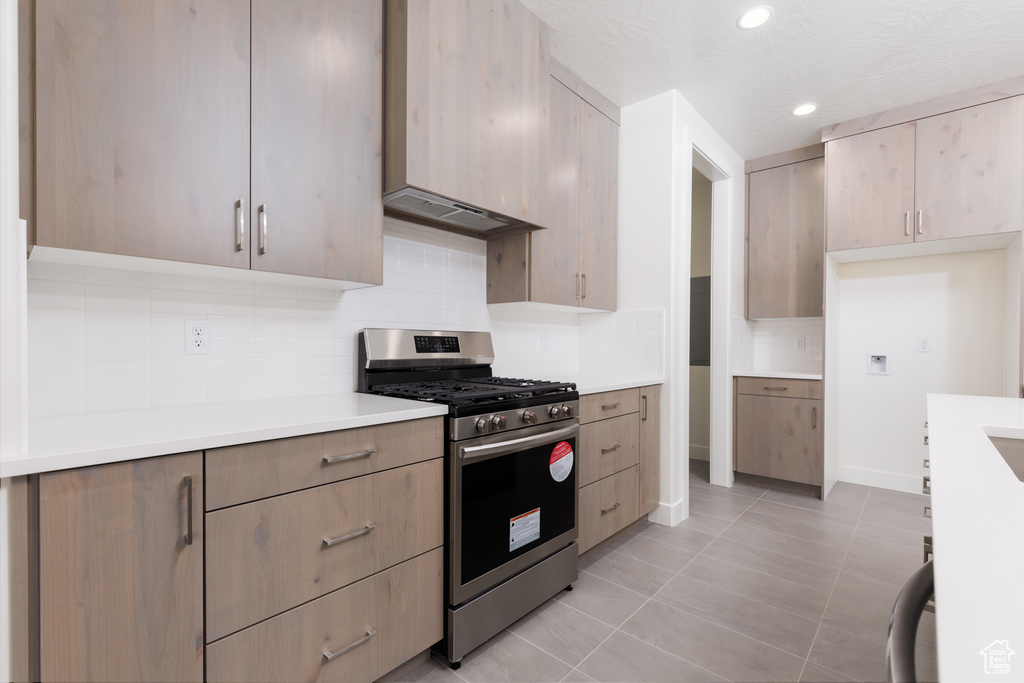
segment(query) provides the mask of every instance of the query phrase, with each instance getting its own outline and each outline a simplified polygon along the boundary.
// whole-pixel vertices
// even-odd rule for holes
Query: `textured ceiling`
[[[841,121],[1024,74],[1024,0],[523,0],[551,29],[552,55],[621,107],[672,89],[678,90],[745,160],[820,142],[820,128]],[[736,18],[750,6],[766,3],[774,6],[775,17],[762,28],[742,32],[735,27]],[[820,109],[807,117],[793,117],[792,108],[804,102],[816,102]]]

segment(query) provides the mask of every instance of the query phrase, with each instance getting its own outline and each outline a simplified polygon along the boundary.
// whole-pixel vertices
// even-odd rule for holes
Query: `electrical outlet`
[[[802,336],[798,336],[800,337],[795,337],[794,350],[798,352],[802,352],[806,350],[806,339]]]
[[[208,320],[185,320],[185,355],[207,355],[211,353],[212,342],[210,336],[210,325]]]
[[[917,351],[920,353],[931,353],[931,348],[930,339],[927,337],[919,337],[917,343]]]

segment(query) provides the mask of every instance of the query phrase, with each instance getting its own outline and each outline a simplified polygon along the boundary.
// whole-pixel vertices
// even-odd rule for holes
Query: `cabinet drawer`
[[[741,394],[765,396],[781,396],[789,398],[821,399],[821,382],[817,380],[808,380],[752,377],[736,377],[736,393]]]
[[[634,388],[581,396],[580,401],[580,417],[581,423],[586,423],[618,416],[639,411],[639,388]]]
[[[432,645],[442,637],[442,552],[439,548],[228,637],[207,646],[207,681],[308,681],[357,683],[373,681]],[[328,661],[327,653],[340,651],[365,639],[362,643]]]
[[[583,553],[638,519],[639,474],[637,465],[628,469],[584,487],[580,490],[579,503],[579,552]]]
[[[413,463],[439,457],[443,447],[443,417],[394,423],[221,448],[206,452],[206,507],[208,511]],[[325,460],[339,457],[353,456],[331,463]]]
[[[435,460],[217,511],[206,514],[207,640],[212,641],[443,544],[443,460]],[[326,540],[351,537],[328,545]]]
[[[582,425],[580,431],[580,486],[585,486],[639,463],[639,420],[635,414],[631,414]]]

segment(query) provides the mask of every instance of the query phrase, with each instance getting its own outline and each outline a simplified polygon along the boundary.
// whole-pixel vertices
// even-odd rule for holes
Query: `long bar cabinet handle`
[[[370,628],[366,630],[366,635],[357,641],[339,650],[332,652],[326,649],[323,650],[323,654],[327,661],[331,661],[337,657],[363,644],[376,635],[377,632],[374,629]]]
[[[609,513],[620,507],[620,503],[616,501],[611,507],[604,509],[601,510],[601,515],[604,515]]]
[[[916,213],[917,234],[923,234],[923,210],[918,209]]]
[[[608,448],[602,448],[600,453],[604,454],[618,450],[621,446],[621,445],[617,443],[612,446]]]
[[[783,386],[764,386],[762,390],[771,391],[787,391],[789,387]]]
[[[811,423],[812,429],[817,429],[817,407],[813,407],[811,414]]]
[[[905,236],[911,236],[911,226],[910,228],[911,220],[911,212],[906,210],[905,215]]]
[[[376,528],[376,525],[371,523],[366,525],[364,528],[344,536],[331,539],[325,537],[322,542],[327,548],[337,544],[369,533]]]
[[[245,247],[245,204],[244,199],[238,199],[235,205],[235,217],[236,239],[236,251],[242,251]]]
[[[376,449],[371,448],[358,453],[335,456],[324,456],[323,461],[326,464],[332,464],[355,459],[368,457],[376,453]]]
[[[267,215],[266,204],[261,204],[258,208],[259,240],[258,254],[262,255],[267,252]]]
[[[185,476],[183,483],[186,489],[187,523],[187,529],[183,540],[186,545],[192,545],[194,537],[193,520],[193,480],[191,476]]]
[[[587,288],[586,287],[586,272],[581,275],[582,286],[581,293],[581,299],[585,299],[587,294],[586,293]]]
[[[602,405],[601,408],[603,410],[611,410],[617,408],[621,405],[621,402],[617,402],[615,403],[606,405]]]
[[[575,294],[576,298],[580,298],[580,273],[575,273]]]
[[[642,405],[641,420],[643,422],[647,421],[648,417],[648,399],[647,395],[642,395],[641,398]]]

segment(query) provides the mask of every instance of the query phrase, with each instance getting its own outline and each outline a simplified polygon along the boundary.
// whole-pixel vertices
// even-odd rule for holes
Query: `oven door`
[[[577,442],[579,430],[577,419],[450,443],[449,557],[449,604],[456,606],[511,577],[573,542],[577,536],[578,493],[577,478],[578,463]]]

